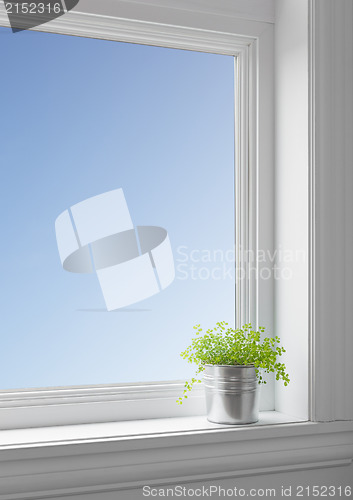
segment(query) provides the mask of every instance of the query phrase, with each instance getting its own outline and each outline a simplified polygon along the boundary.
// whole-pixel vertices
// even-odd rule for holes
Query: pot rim
[[[253,364],[244,365],[236,364],[232,365],[216,364],[206,364],[205,362],[204,366],[215,367],[224,367],[235,368],[233,367],[240,368],[249,368],[254,367],[255,369],[255,365]]]

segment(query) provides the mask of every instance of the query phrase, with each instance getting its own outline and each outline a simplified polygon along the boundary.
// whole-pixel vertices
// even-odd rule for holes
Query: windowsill
[[[304,421],[275,411],[265,411],[260,413],[258,422],[246,425],[228,425],[211,423],[203,416],[199,416],[123,421],[118,422],[59,426],[8,430],[0,432],[0,450],[7,448],[18,448],[40,446],[47,444],[54,445],[58,443],[63,444],[98,441],[115,440],[130,438],[137,438],[167,435],[178,433],[192,433],[224,429],[233,430],[239,430],[254,427],[289,423],[302,422]]]
[[[213,424],[200,416],[50,427],[0,431],[0,500],[36,500],[79,495],[102,495],[107,492],[117,492],[129,489],[141,490],[143,485],[167,485],[280,472],[350,465],[353,457],[353,422],[339,422],[317,423],[298,420],[277,412],[261,412],[259,422],[249,425],[230,426]]]

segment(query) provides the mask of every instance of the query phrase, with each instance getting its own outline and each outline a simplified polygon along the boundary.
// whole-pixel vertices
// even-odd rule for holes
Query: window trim
[[[184,382],[180,381],[168,382],[129,384],[119,384],[19,390],[15,391],[2,391],[0,398],[0,430],[20,429],[64,425],[72,425],[124,421],[131,420],[194,416],[206,414],[203,388],[200,383],[194,388],[186,404],[180,406],[175,403],[183,392]]]
[[[353,181],[352,171],[353,151],[350,133],[353,125],[353,100],[350,90],[353,83],[353,70],[352,66],[353,46],[352,28],[353,8],[352,2],[347,1],[331,3],[318,0],[308,0],[309,8],[309,175],[309,199],[310,203],[309,224],[309,332],[309,399],[310,419],[314,421],[324,421],[353,420],[353,395],[350,387],[353,376],[353,365],[351,361],[353,349],[353,336],[351,330],[353,322],[353,262],[351,258],[353,238],[353,230],[349,215],[353,212],[351,192]]]
[[[154,487],[201,482],[206,484],[224,479],[292,471],[311,470],[323,468],[348,466],[352,465],[353,447],[353,422],[338,422],[322,423],[304,422],[306,423],[266,425],[262,427],[240,426],[230,429],[208,429],[204,431],[157,433],[142,436],[134,435],[121,437],[113,434],[106,438],[61,440],[57,438],[56,429],[52,427],[53,441],[36,441],[36,430],[33,431],[33,443],[0,447],[0,470],[1,500],[47,500],[51,498],[69,498],[91,494],[102,495],[112,493],[137,490],[136,495],[142,495],[142,486],[149,485]]]

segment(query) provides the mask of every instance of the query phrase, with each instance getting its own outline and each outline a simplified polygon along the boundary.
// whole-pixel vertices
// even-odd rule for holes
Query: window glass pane
[[[185,379],[194,371],[179,356],[193,334],[192,326],[200,322],[207,327],[222,319],[234,324],[235,283],[234,276],[234,58],[227,56],[26,31],[14,34],[8,28],[0,28],[2,54],[1,185],[1,350],[0,389]]]

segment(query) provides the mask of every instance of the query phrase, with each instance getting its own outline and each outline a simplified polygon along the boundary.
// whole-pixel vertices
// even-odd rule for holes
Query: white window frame
[[[258,36],[251,35],[253,27],[248,28],[245,23],[246,34],[242,35],[166,25],[134,20],[116,19],[73,12],[60,20],[38,27],[38,31],[42,31],[119,41],[214,53],[233,56],[235,63],[235,194],[236,260],[246,272],[245,279],[236,280],[236,318],[238,327],[248,322],[258,325],[259,303],[266,303],[267,318],[261,317],[261,321],[272,332],[273,281],[263,282],[257,279],[258,267],[256,260],[250,264],[255,268],[250,277],[249,260],[256,252],[257,248],[267,249],[270,253],[273,248],[273,208],[270,201],[273,197],[273,183],[269,182],[273,177],[273,149],[267,145],[273,143],[273,130],[264,119],[265,115],[269,116],[273,101],[272,60],[273,27],[259,22],[254,32]],[[202,386],[197,386],[182,408],[174,403],[183,392],[183,381],[154,383],[117,384],[93,386],[15,390],[3,391],[0,395],[0,409],[3,428],[16,428],[136,419],[202,415],[206,412]],[[260,410],[274,410],[274,394],[273,379],[263,388]],[[268,109],[259,110],[259,76],[263,79],[262,98]],[[266,27],[266,34],[262,38],[260,58],[259,34]],[[259,177],[259,163],[261,163],[261,176],[266,180],[262,189]],[[261,133],[263,148],[258,140],[259,128]],[[259,235],[260,215],[262,231]]]
[[[310,347],[310,422],[253,427],[180,431],[176,424],[173,432],[154,433],[119,437],[119,427],[105,427],[105,437],[97,437],[102,428],[94,425],[84,427],[84,431],[93,435],[79,438],[82,426],[70,427],[71,437],[60,437],[59,427],[33,431],[31,440],[26,439],[30,431],[5,431],[9,444],[0,447],[0,482],[5,493],[0,500],[11,498],[34,500],[90,494],[103,499],[105,493],[137,489],[140,496],[142,484],[165,485],[280,472],[351,465],[353,456],[353,400],[350,386],[353,375],[351,360],[353,338],[349,328],[352,324],[353,270],[351,251],[353,236],[351,221],[344,214],[353,212],[353,203],[350,190],[352,178],[351,164],[353,160],[352,141],[347,141],[347,125],[352,125],[353,103],[351,93],[353,74],[351,66],[352,46],[351,22],[353,11],[351,0],[336,2],[329,0],[308,0],[310,11],[309,21],[310,59],[309,63],[310,215],[310,317],[309,339]],[[228,20],[217,13],[213,20],[206,14],[200,15],[200,26],[194,33],[197,38],[199,29],[212,30],[220,37],[233,31],[257,40],[257,52],[261,52],[266,32],[263,23],[249,22],[251,33],[244,32],[244,23],[234,19]],[[129,37],[128,22],[110,18],[101,19],[113,35],[116,31]],[[82,36],[95,36],[95,23],[86,16],[80,27]],[[179,27],[162,25],[160,20],[151,29],[155,34],[160,29],[177,36]],[[333,172],[340,189],[332,189],[332,165],[337,161],[338,168]],[[332,267],[332,254],[338,249],[342,258]],[[88,7],[94,10],[95,1],[81,0]],[[109,4],[124,7],[124,3],[116,0]],[[148,26],[142,23],[142,37],[151,35],[143,31]],[[55,32],[60,30],[60,22],[52,25]],[[76,17],[65,20],[77,26]],[[336,71],[332,74],[332,61],[336,61]],[[342,273],[349,277],[342,286]],[[334,113],[337,105],[344,115]],[[0,25],[5,20],[0,11]],[[190,13],[191,25],[196,18]],[[162,384],[161,392],[169,390]],[[266,131],[260,142],[266,141]],[[259,98],[260,106],[267,104]],[[58,391],[53,397],[64,395]],[[16,405],[21,406],[20,397]]]

